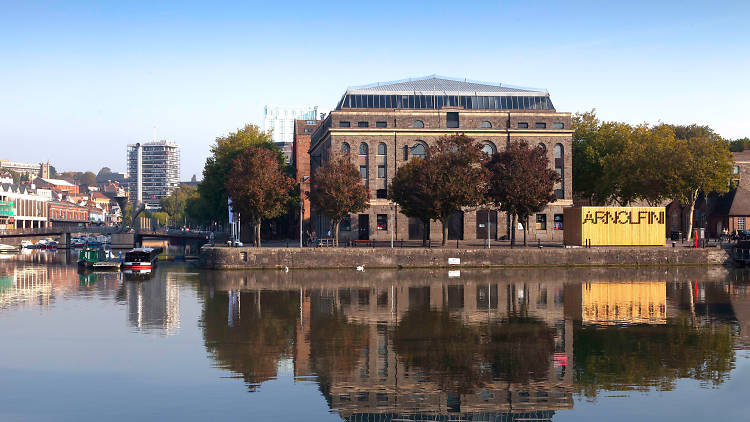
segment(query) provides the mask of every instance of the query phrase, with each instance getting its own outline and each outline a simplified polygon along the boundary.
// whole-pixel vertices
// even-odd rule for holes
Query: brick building
[[[308,152],[310,147],[311,137],[321,122],[320,120],[295,120],[292,154],[292,163],[295,169],[295,179],[298,184],[306,177],[310,177],[310,160]],[[303,223],[306,228],[309,224],[311,212],[310,202],[307,196],[310,189],[309,181],[302,183],[301,188],[304,208],[303,215]]]
[[[336,107],[312,134],[310,152],[311,173],[335,156],[348,155],[360,170],[363,182],[371,191],[370,209],[363,213],[352,216],[341,224],[340,238],[344,241],[351,239],[389,240],[392,224],[395,238],[419,240],[422,236],[422,225],[418,220],[409,218],[398,212],[398,207],[386,199],[388,186],[397,168],[413,157],[424,156],[437,139],[445,135],[464,134],[482,143],[486,152],[491,154],[506,147],[508,143],[523,140],[546,150],[551,164],[563,180],[554,187],[557,200],[540,213],[530,217],[529,236],[533,239],[562,241],[563,207],[572,205],[571,145],[572,141],[571,114],[556,111],[546,91],[518,88],[498,84],[480,83],[432,76],[424,78],[366,86],[347,90]],[[487,238],[486,220],[490,220],[490,236],[494,239],[507,238],[511,228],[507,216],[494,210],[465,209],[451,217],[448,233],[449,239],[475,240]],[[313,227],[319,233],[326,233],[330,226],[329,220],[313,211]],[[441,239],[441,224],[433,221],[430,225],[430,239]],[[518,239],[524,234],[516,227]]]
[[[66,201],[50,201],[48,204],[48,211],[49,227],[65,227],[88,226],[89,222],[89,212],[88,208]]]

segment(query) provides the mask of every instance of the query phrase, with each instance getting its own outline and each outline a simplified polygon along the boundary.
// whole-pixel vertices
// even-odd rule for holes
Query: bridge
[[[143,238],[162,239],[207,239],[210,234],[209,231],[167,229],[163,230],[132,230],[116,226],[68,227],[61,226],[59,227],[8,229],[0,230],[0,239],[14,239],[18,241],[24,238],[34,238],[50,236],[61,236],[60,248],[69,248],[71,237],[77,234],[87,234],[112,235],[112,247],[127,248],[138,246],[142,243]],[[222,233],[216,233],[217,237]]]

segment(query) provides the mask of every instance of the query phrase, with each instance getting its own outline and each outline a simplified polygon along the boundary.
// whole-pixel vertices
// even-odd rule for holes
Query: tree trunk
[[[339,245],[339,231],[340,221],[335,221],[334,223],[333,221],[334,239],[335,239],[334,244],[334,246],[338,247]]]
[[[442,229],[442,241],[441,246],[445,246],[447,241],[448,226],[447,225],[447,219],[441,219]]]
[[[525,216],[523,219],[523,246],[526,247],[527,245],[527,240],[528,220],[528,216]]]
[[[422,246],[427,246],[430,235],[430,227],[429,220],[422,220],[423,226],[423,231]]]
[[[693,218],[695,203],[697,199],[697,190],[696,192],[691,200],[689,208],[688,223],[688,241],[692,241],[693,231]]]
[[[511,247],[513,247],[515,243],[515,238],[517,223],[517,215],[513,214],[511,219],[511,223],[510,240]]]
[[[254,235],[255,239],[254,244],[255,242],[256,247],[260,248],[261,246],[261,222],[257,222],[254,227]]]

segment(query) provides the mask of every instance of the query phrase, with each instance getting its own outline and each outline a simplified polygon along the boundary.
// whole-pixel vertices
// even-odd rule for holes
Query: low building
[[[26,228],[35,228],[48,227],[47,203],[52,199],[52,192],[46,189],[40,189],[33,185],[24,185],[4,184],[0,186],[0,205],[3,211],[0,215],[0,227],[9,229]]]
[[[49,226],[54,227],[86,227],[89,223],[89,211],[87,207],[81,206],[71,202],[65,201],[56,201],[58,200],[48,202],[48,212]]]
[[[55,192],[61,193],[74,194],[79,194],[78,186],[66,180],[61,179],[39,178],[34,179],[34,184],[39,187],[49,189]]]
[[[0,160],[0,169],[10,170],[20,174],[26,174],[35,177],[43,177],[48,178],[50,170],[50,163],[31,163],[15,162],[7,160]]]

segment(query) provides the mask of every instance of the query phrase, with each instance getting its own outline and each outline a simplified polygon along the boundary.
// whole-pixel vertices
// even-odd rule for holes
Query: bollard
[[[460,239],[456,238],[456,247],[458,250],[459,246],[459,240]]]

